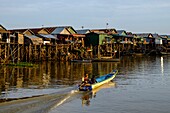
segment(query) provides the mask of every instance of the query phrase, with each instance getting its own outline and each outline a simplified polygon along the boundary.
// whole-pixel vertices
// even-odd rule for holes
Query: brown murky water
[[[135,57],[126,57],[119,63],[112,62],[88,63],[69,63],[45,62],[40,64],[36,67],[0,67],[0,88],[1,96],[0,113],[6,112],[15,113],[21,113],[19,112],[28,113],[48,112],[51,113],[71,113],[75,112],[80,113],[89,113],[87,112],[98,113],[102,112],[109,113],[138,113],[142,112],[149,113],[168,113],[170,110],[170,100],[169,96],[170,92],[170,56],[153,56],[151,57],[147,56],[145,57],[137,56]],[[114,69],[118,69],[119,73],[115,79],[111,82],[97,89],[92,92],[77,92],[76,88],[77,84],[81,81],[81,77],[87,72],[90,76],[93,75],[99,76],[108,73]],[[15,100],[11,101],[8,100]],[[6,102],[3,101],[10,101]]]

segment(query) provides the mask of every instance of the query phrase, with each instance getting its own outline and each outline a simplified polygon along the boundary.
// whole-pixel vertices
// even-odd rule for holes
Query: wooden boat
[[[143,53],[132,53],[133,56],[143,56],[145,54]]]
[[[162,56],[163,55],[170,55],[170,52],[160,52]]]
[[[93,62],[120,62],[120,59],[116,58],[117,59],[110,58],[106,59],[102,58],[97,58],[93,59]]]
[[[100,58],[96,58],[92,59],[94,63],[95,62],[120,62],[120,58],[116,58],[108,57],[102,57]]]
[[[95,89],[106,83],[107,83],[113,79],[114,77],[115,79],[116,74],[117,76],[118,70],[113,70],[111,73],[104,75],[98,78],[96,78],[96,83],[92,84],[88,84],[82,85],[83,84],[79,85],[79,90],[82,91],[90,91]]]
[[[75,62],[84,63],[91,63],[92,61],[93,60],[88,60],[82,59],[84,60],[71,60],[71,62]]]

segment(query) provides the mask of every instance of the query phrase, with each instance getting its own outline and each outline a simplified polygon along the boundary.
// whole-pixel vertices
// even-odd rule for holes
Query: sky
[[[6,29],[25,28],[47,27],[54,26],[71,26],[75,29],[82,29],[82,25],[86,29],[110,28],[114,28],[117,30],[125,30],[129,32],[136,33],[157,33],[161,35],[165,34],[170,35],[170,0],[0,0],[0,24],[4,26]],[[108,25],[105,24],[108,23]]]

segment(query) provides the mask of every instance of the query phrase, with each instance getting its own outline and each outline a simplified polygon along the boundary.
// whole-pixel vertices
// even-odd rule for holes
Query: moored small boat
[[[86,63],[91,63],[93,61],[91,60],[84,60],[86,59],[79,60],[73,59],[75,60],[71,60],[71,62],[75,62]]]
[[[162,56],[163,55],[170,55],[170,52],[160,52]]]
[[[108,59],[104,58],[96,58],[92,59],[93,61],[94,62],[120,62],[120,59],[118,58],[106,58]]]
[[[96,83],[93,84],[79,85],[79,90],[82,91],[90,91],[95,89],[106,83],[110,81],[114,78],[115,78],[116,74],[117,76],[118,70],[113,70],[111,73],[104,75],[98,78],[96,78]]]

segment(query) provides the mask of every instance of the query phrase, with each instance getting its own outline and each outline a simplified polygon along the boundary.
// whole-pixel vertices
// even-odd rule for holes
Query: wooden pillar
[[[31,52],[32,49],[30,44],[29,47],[29,52],[28,50],[29,54],[28,52],[29,56],[28,60],[29,58],[29,62],[33,59],[31,58],[32,54],[32,50]]]
[[[51,56],[51,52],[52,46],[50,44],[49,49],[49,53],[48,51],[49,55],[48,53],[49,57],[48,56],[49,59],[47,60],[51,60],[52,59]]]
[[[66,59],[65,57],[66,61],[68,61],[68,56],[69,46],[67,46]],[[82,51],[81,53],[81,57],[83,58]]]
[[[98,58],[101,58],[100,51],[100,45],[98,45]]]
[[[4,50],[5,53],[4,60],[6,60],[7,54],[7,44],[5,42],[5,49],[4,47],[5,51]],[[5,62],[4,61],[4,63],[5,63]]]
[[[8,43],[8,47],[7,48],[8,52],[7,57],[8,59],[6,60],[10,61],[12,57],[11,55],[12,55],[10,52],[10,43]],[[10,56],[11,56],[11,57],[10,58]]]
[[[17,59],[18,57],[18,62],[20,62],[20,45],[18,43],[18,52]]]
[[[24,44],[21,44],[21,54],[20,52],[21,56],[21,61],[24,61],[24,56],[26,53],[25,49]]]
[[[86,46],[84,44],[84,38],[82,38],[82,47]]]
[[[33,55],[34,60],[37,60],[37,54],[36,53],[37,47],[38,46],[34,45],[34,57]]]
[[[90,49],[91,49],[90,53],[90,57],[93,58],[93,47],[94,46],[90,45]]]
[[[113,54],[112,49],[112,42],[111,45],[111,59],[112,57],[112,52]]]
[[[40,45],[39,45],[39,58],[42,62],[42,52],[41,54],[42,50],[42,46]]]
[[[45,53],[46,51],[45,55],[45,59],[47,62],[48,56],[48,45],[45,45],[45,51],[46,49]]]
[[[120,52],[121,52],[120,48],[120,44],[118,44],[118,47],[119,51],[118,49],[119,54],[118,58],[120,59]]]
[[[2,47],[0,42],[0,62],[1,64],[2,55],[1,57],[2,53],[1,54],[2,50],[1,46]]]
[[[58,58],[58,49],[57,44],[55,48],[56,48],[55,60],[59,59]]]
[[[22,47],[24,48],[23,51],[25,51],[25,62],[27,62],[27,53],[28,51],[27,46]]]

